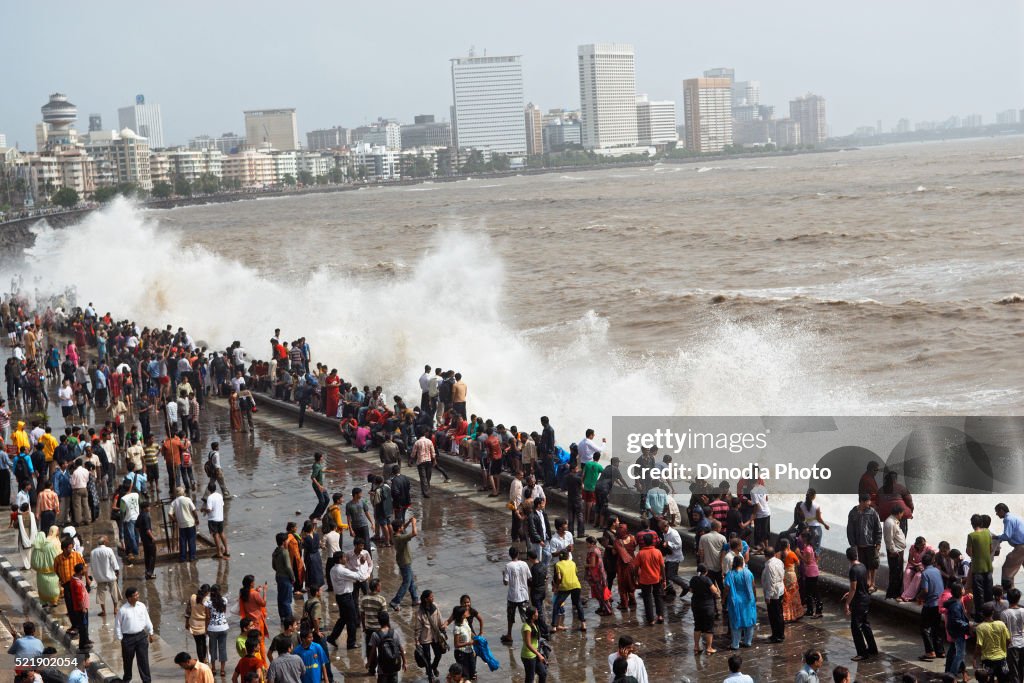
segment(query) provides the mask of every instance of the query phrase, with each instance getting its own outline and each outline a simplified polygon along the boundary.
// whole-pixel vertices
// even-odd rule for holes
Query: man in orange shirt
[[[76,565],[85,563],[83,556],[78,552],[74,550],[74,543],[69,537],[62,542],[62,552],[54,560],[54,569],[62,587],[65,604],[68,615],[73,612],[71,581],[74,576]],[[78,632],[73,629],[68,634],[73,637]]]
[[[185,683],[214,683],[214,679],[212,671],[208,665],[195,659],[187,652],[180,652],[175,656],[174,661],[181,669],[185,671]]]
[[[56,523],[60,513],[60,503],[58,495],[52,488],[49,481],[42,479],[39,485],[40,490],[37,497],[37,516],[39,523],[39,529],[43,529],[47,530]]]
[[[641,589],[645,615],[648,625],[664,623],[664,608],[663,595],[665,580],[664,555],[651,543],[651,539],[645,536],[643,540],[643,544],[632,562],[637,571],[638,577],[638,583]]]
[[[169,496],[174,497],[175,488],[181,484],[181,473],[180,469],[181,461],[181,451],[182,443],[177,434],[172,434],[163,441],[161,448],[164,456],[168,477]]]

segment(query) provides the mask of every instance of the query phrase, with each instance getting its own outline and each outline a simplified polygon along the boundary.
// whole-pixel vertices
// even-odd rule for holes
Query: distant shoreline
[[[431,183],[447,183],[478,179],[584,172],[653,166],[659,164],[700,164],[738,159],[754,159],[840,152],[894,145],[921,144],[1021,135],[1016,131],[1011,133],[945,137],[919,140],[898,139],[877,143],[861,139],[851,142],[849,146],[832,146],[828,148],[712,155],[677,158],[662,158],[643,161],[601,163],[597,164],[486,172],[465,175],[441,176],[370,183],[356,183],[308,187],[286,190],[281,189],[240,191],[216,194],[143,201],[139,203],[142,208],[164,210],[182,207],[236,202],[264,198],[284,198],[352,191],[369,188],[405,187]],[[16,217],[0,222],[0,246],[13,246],[31,237],[30,227],[42,219],[54,227],[68,227],[102,206],[93,206]]]

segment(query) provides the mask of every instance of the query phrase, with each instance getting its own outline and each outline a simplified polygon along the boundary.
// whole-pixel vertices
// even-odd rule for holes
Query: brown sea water
[[[881,147],[843,152],[536,176],[470,180],[153,212],[162,229],[180,230],[185,240],[255,268],[263,277],[278,281],[300,280],[319,267],[370,286],[414,277],[427,259],[437,260],[428,278],[457,278],[452,300],[432,300],[440,315],[495,317],[542,347],[574,344],[582,327],[599,326],[610,347],[628,356],[679,358],[717,350],[738,357],[798,341],[818,348],[796,351],[819,368],[777,367],[779,373],[821,372],[839,393],[855,387],[857,407],[914,412],[1014,412],[1024,387],[1024,301],[1013,296],[1024,293],[1024,138],[1014,137]],[[757,378],[713,368],[708,381],[752,381]],[[697,357],[689,375],[710,371]],[[484,291],[503,285],[498,297]],[[682,403],[700,409],[700,399]],[[714,398],[709,407],[728,407]]]

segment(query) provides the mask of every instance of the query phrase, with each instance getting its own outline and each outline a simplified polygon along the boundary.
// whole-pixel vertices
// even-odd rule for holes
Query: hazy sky
[[[242,109],[296,106],[301,140],[307,130],[335,125],[353,126],[384,116],[410,122],[415,113],[432,113],[447,120],[451,96],[449,60],[475,46],[478,54],[522,54],[526,97],[543,108],[579,106],[575,47],[588,42],[630,42],[636,47],[637,89],[656,99],[675,99],[681,119],[682,80],[715,66],[734,66],[738,80],[761,80],[763,103],[775,104],[777,115],[787,115],[789,99],[809,91],[825,96],[831,133],[843,134],[881,119],[887,130],[902,116],[914,122],[979,112],[990,123],[998,110],[1024,107],[1024,6],[1022,0],[950,1],[944,0],[755,2],[611,1],[561,2],[557,1],[477,2],[446,0],[413,3],[224,1],[126,2],[53,3],[0,0],[4,61],[0,108],[0,132],[23,149],[34,149],[34,127],[50,92],[63,91],[79,109],[78,130],[87,130],[88,113],[101,113],[106,128],[117,127],[116,108],[133,103],[136,92],[161,105],[166,142],[178,145],[199,134],[244,133]]]

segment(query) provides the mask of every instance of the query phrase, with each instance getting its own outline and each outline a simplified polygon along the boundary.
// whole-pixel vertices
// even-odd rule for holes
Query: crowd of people
[[[508,482],[510,556],[502,575],[507,591],[507,618],[501,643],[513,645],[516,617],[521,624],[519,657],[528,681],[545,681],[552,648],[569,623],[586,633],[589,606],[599,619],[643,605],[642,621],[651,626],[666,622],[668,603],[690,595],[695,657],[713,656],[717,644],[733,650],[728,681],[742,683],[740,649],[752,646],[763,600],[772,644],[785,641],[788,623],[823,616],[818,564],[826,519],[813,488],[794,510],[793,525],[774,538],[764,480],[690,484],[690,503],[680,512],[671,481],[645,475],[630,482],[591,429],[563,450],[547,416],[533,432],[467,413],[467,386],[459,372],[426,366],[416,403],[347,381],[312,358],[306,338],[285,342],[276,329],[265,361],[253,359],[237,340],[221,353],[200,348],[183,328],[148,329],[85,309],[27,311],[24,301],[4,299],[0,313],[13,353],[5,371],[7,401],[0,405],[0,427],[9,453],[0,454],[0,499],[11,500],[10,474],[18,485],[11,512],[25,567],[35,569],[39,595],[50,606],[63,600],[80,648],[88,651],[90,602],[115,606],[127,681],[135,661],[143,681],[149,680],[147,647],[154,630],[135,587],[121,587],[119,560],[129,566],[143,556],[146,579],[155,576],[157,534],[149,513],[153,505],[167,505],[178,541],[178,562],[195,561],[197,528],[204,515],[219,558],[229,559],[224,510],[228,493],[217,442],[201,462],[195,462],[202,437],[199,415],[211,395],[227,398],[232,431],[251,431],[260,394],[299,405],[299,427],[310,409],[336,419],[342,439],[360,451],[378,453],[381,471],[348,492],[328,490],[323,454],[313,454],[309,478],[315,507],[299,524],[291,520],[276,535],[270,561],[280,633],[270,640],[269,584],[247,574],[237,594],[238,629],[232,681],[334,681],[330,653],[344,633],[348,650],[363,649],[367,671],[381,681],[395,681],[414,661],[432,680],[441,680],[444,655],[451,649],[454,661],[443,675],[447,681],[476,680],[478,659],[495,668],[481,617],[465,594],[447,618],[431,590],[417,591],[412,540],[424,532],[413,513],[414,483],[404,472],[416,468],[420,498],[430,498],[434,469],[449,480],[437,453],[446,453],[478,466],[480,491],[499,498]],[[860,483],[860,502],[847,517],[849,590],[843,597],[859,662],[879,654],[868,618],[882,546],[888,559],[887,598],[921,603],[922,660],[946,657],[946,675],[966,678],[966,644],[976,642],[975,669],[995,680],[1023,680],[1024,616],[1013,581],[1024,557],[1024,526],[1005,504],[995,506],[1004,532],[992,534],[988,515],[975,514],[964,552],[917,537],[904,561],[914,500],[892,471],[877,485],[878,464],[872,463]],[[189,597],[186,627],[195,640],[197,654],[180,653],[175,660],[190,681],[228,677],[229,587],[203,584]],[[649,680],[634,639],[624,634],[609,659],[609,680],[618,683]],[[114,538],[100,538],[86,557],[77,529],[95,523],[104,508],[110,509]],[[380,547],[391,547],[401,583],[391,599],[381,593]],[[622,522],[612,507],[613,491],[637,501],[639,529]],[[680,576],[684,546],[678,527],[695,533],[697,566],[691,578]],[[54,387],[65,425],[57,438],[44,413]],[[815,680],[824,657],[812,650],[795,680]],[[992,558],[1005,540],[1010,547],[998,587],[992,584]],[[659,464],[657,449],[645,449],[636,464],[647,473]],[[564,513],[549,517],[549,492],[564,492]],[[333,593],[338,613],[332,624],[325,593]],[[10,426],[12,408],[30,420]],[[849,675],[843,667],[833,668],[836,682]],[[414,635],[408,648],[399,625]],[[411,612],[401,611],[407,593]]]

